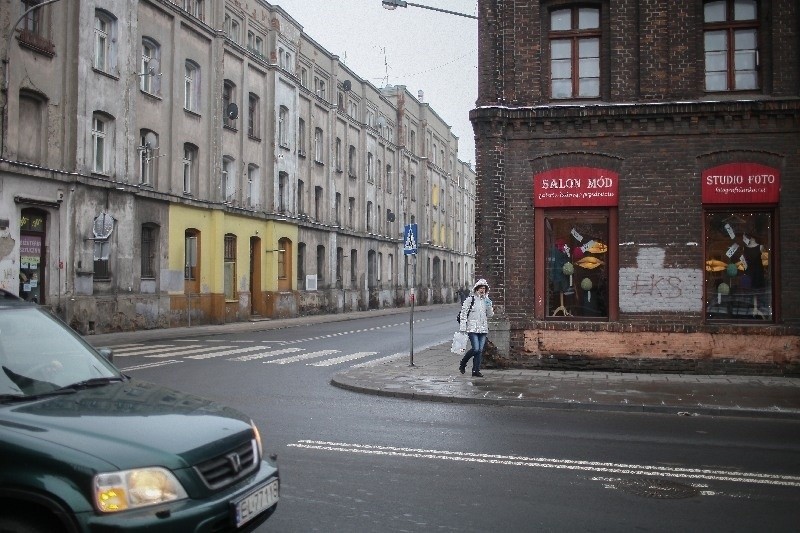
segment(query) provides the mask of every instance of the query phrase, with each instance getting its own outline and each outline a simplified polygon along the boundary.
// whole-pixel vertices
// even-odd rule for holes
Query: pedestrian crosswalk
[[[281,342],[244,347],[228,344],[218,344],[200,345],[196,344],[178,345],[159,344],[155,345],[133,344],[110,346],[113,351],[115,362],[125,372],[196,360],[221,359],[232,362],[255,362],[284,365],[295,363],[303,363],[309,366],[326,367],[367,358],[379,354],[373,351],[362,351],[347,353],[334,349],[307,351],[299,347],[283,347]],[[128,357],[136,357],[151,361],[128,366],[121,363]],[[278,345],[273,348],[270,344]]]

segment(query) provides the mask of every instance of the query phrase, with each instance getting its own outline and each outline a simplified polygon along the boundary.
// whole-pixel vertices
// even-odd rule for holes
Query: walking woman
[[[492,303],[488,296],[489,286],[486,280],[481,278],[474,284],[472,295],[464,300],[461,310],[459,331],[467,333],[471,347],[464,355],[460,362],[459,369],[461,375],[465,373],[466,365],[470,358],[473,358],[472,377],[483,377],[480,368],[482,356],[488,333],[488,318],[494,315]]]

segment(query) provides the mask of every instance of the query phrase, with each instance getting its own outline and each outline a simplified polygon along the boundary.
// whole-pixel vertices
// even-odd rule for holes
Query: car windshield
[[[34,396],[51,393],[82,383],[103,383],[105,378],[118,379],[123,377],[113,365],[97,354],[63,324],[41,308],[26,305],[0,308],[0,397],[6,398]]]

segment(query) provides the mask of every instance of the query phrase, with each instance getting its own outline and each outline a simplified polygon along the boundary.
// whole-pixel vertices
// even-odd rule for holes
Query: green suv
[[[99,353],[48,311],[0,290],[0,532],[28,533],[101,531],[194,532],[250,531],[274,513],[279,497],[279,476],[274,457],[263,459],[259,432],[249,417],[218,403],[153,384],[135,381],[121,373],[112,363],[110,352]]]

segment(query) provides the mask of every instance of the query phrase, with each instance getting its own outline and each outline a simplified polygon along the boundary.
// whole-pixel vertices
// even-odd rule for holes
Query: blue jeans
[[[474,373],[479,372],[483,352],[488,336],[486,333],[481,333],[467,332],[471,347],[462,358],[460,366],[465,367],[470,358],[473,358],[472,372]]]

